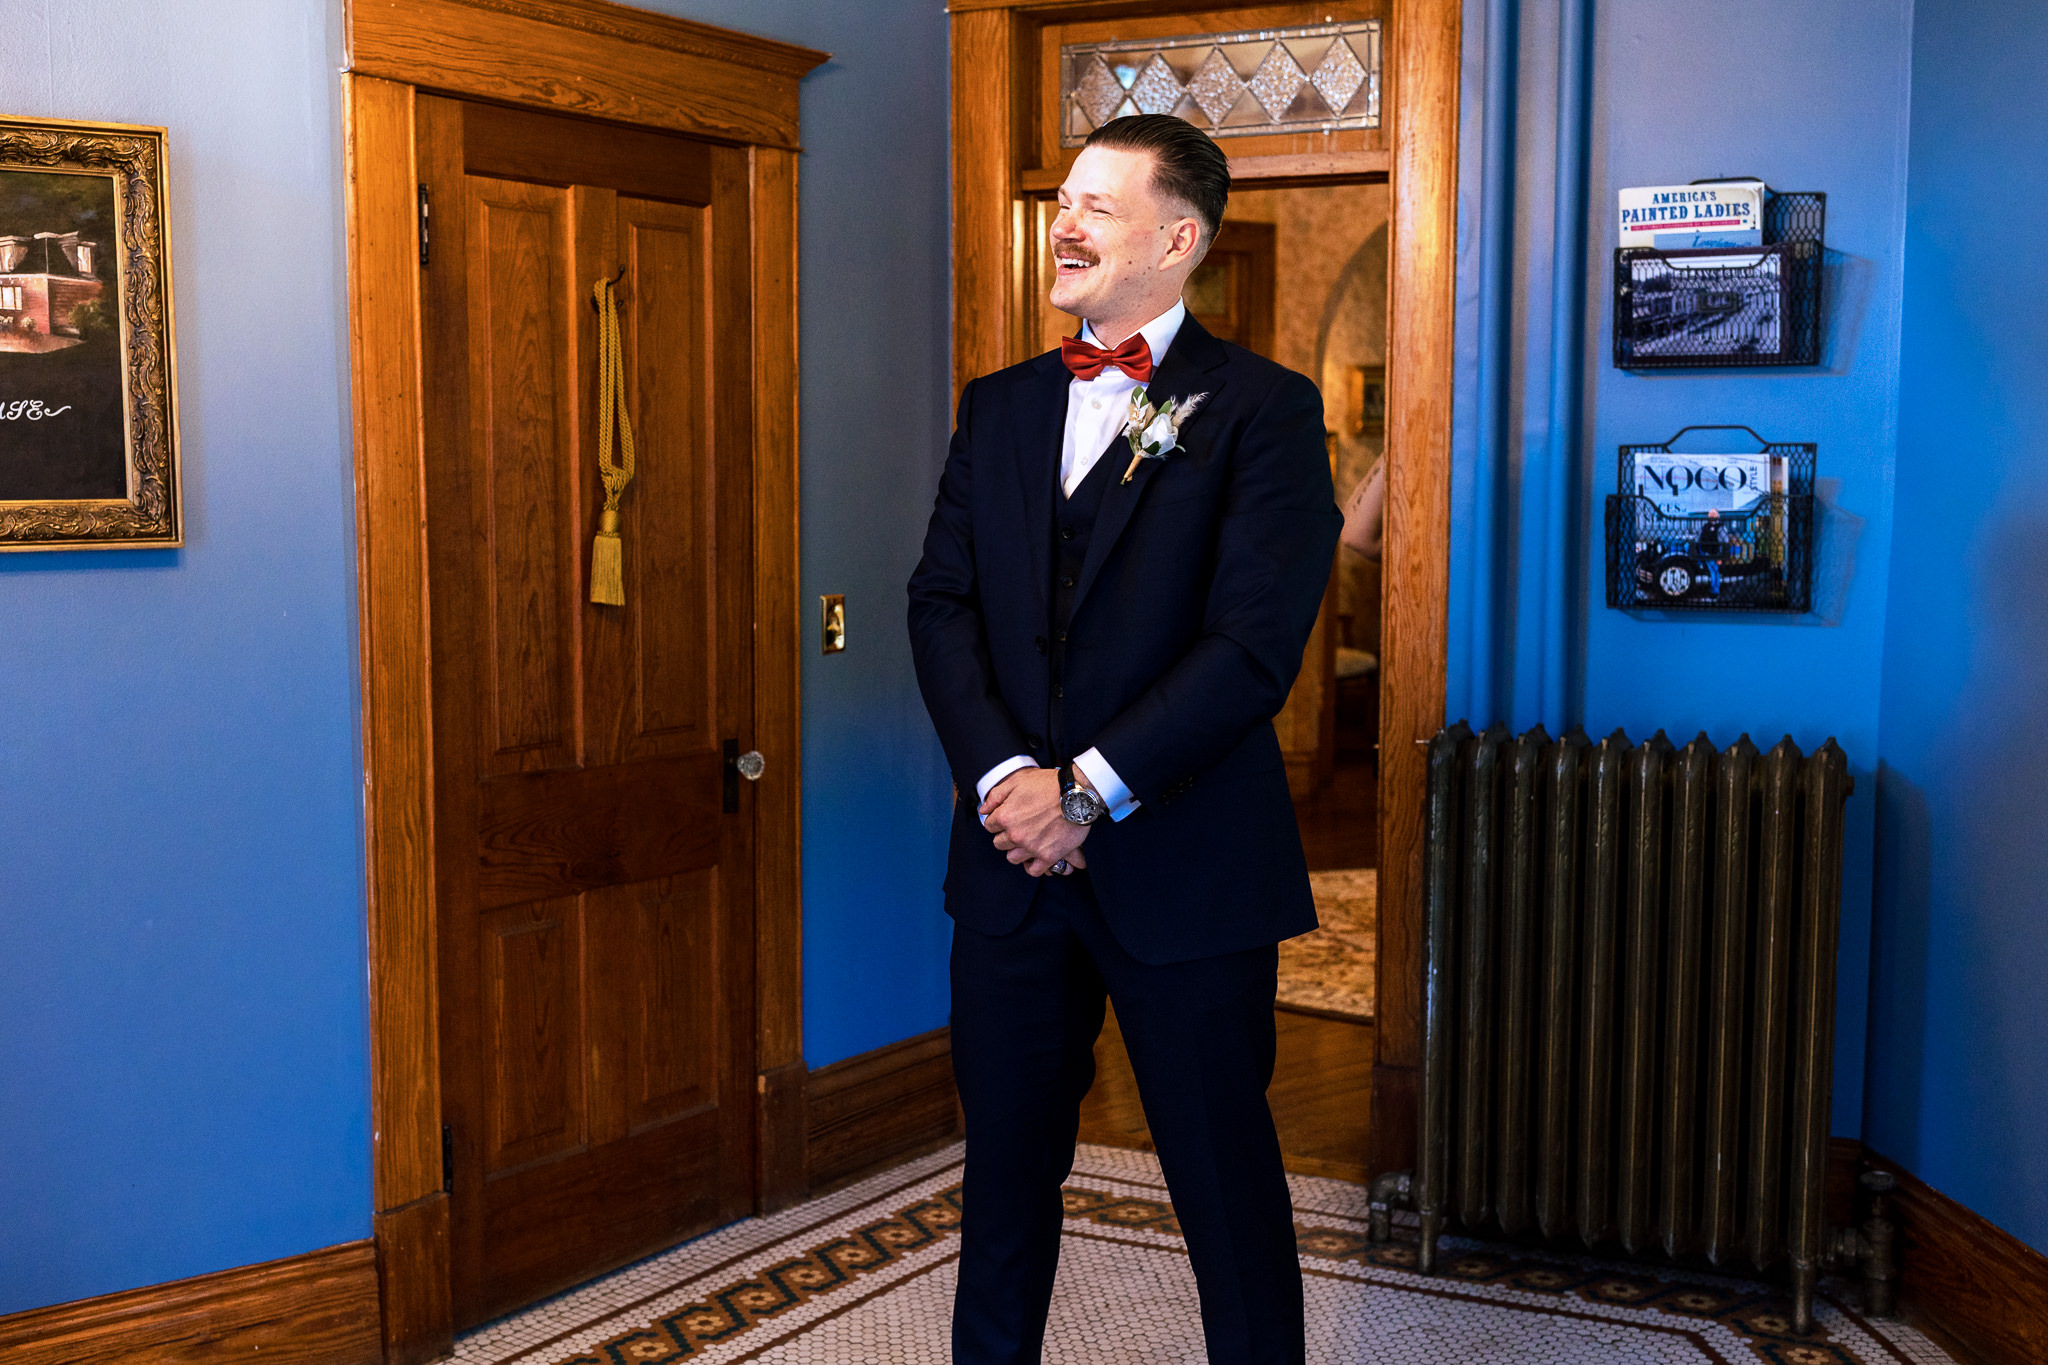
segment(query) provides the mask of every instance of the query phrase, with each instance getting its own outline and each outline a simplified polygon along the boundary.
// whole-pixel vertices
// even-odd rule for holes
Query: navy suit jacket
[[[1046,765],[1095,745],[1143,805],[1121,822],[1099,821],[1084,846],[1095,894],[1120,945],[1143,962],[1178,962],[1271,944],[1316,927],[1303,852],[1273,725],[1298,672],[1328,579],[1342,519],[1334,503],[1319,393],[1307,378],[1213,336],[1188,316],[1148,385],[1152,401],[1210,395],[1180,431],[1180,447],[1120,482],[1130,449],[1121,436],[1101,458],[1114,465],[1075,593],[1063,678],[1052,679],[1047,660],[1055,507],[1070,376],[1056,351],[969,383],[963,395],[921,561],[909,584],[909,630],[920,686],[957,784],[945,892],[952,917],[988,935],[1009,933],[1029,910],[1038,883],[993,847],[976,814],[975,784],[993,765],[1023,753]],[[1053,682],[1061,682],[1069,755],[1050,755],[1044,740]]]

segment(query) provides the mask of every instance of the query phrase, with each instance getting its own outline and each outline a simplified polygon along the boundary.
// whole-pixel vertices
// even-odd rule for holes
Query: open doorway
[[[1321,928],[1280,945],[1279,1058],[1270,1097],[1292,1169],[1353,1179],[1362,1178],[1368,1108],[1363,1103],[1373,1052],[1375,910],[1377,906],[1377,753],[1381,578],[1377,561],[1341,548],[1296,685],[1276,723],[1307,854]],[[1388,188],[1384,183],[1312,183],[1234,189],[1218,238],[1184,291],[1189,310],[1214,334],[1313,378],[1323,395],[1325,437],[1336,495],[1341,504],[1381,461],[1385,437]],[[1148,1133],[1113,1018],[1098,1045],[1098,1081],[1084,1109],[1083,1138],[1147,1146]],[[1039,324],[1049,345],[1079,325],[1046,305]]]
[[[1321,391],[1333,484],[1340,504],[1371,478],[1385,451],[1388,190],[1385,184],[1310,185],[1274,189],[1243,189],[1233,194],[1218,248],[1190,282],[1189,307],[1216,331],[1206,308],[1236,293],[1250,296],[1246,319],[1272,318],[1267,336],[1246,331],[1240,342],[1313,379]],[[1379,561],[1341,547],[1301,675],[1277,721],[1323,928],[1282,946],[1280,1002],[1368,1024],[1373,1017],[1373,917],[1377,887],[1377,759],[1381,622]],[[1252,234],[1267,247],[1263,262],[1227,253],[1235,234]]]
[[[1442,725],[1447,647],[1449,446],[1457,163],[1459,0],[1334,0],[1312,7],[1279,0],[980,0],[951,6],[955,387],[1054,347],[1074,326],[1046,305],[1050,205],[1087,129],[1122,111],[1171,112],[1216,130],[1232,163],[1235,234],[1265,217],[1272,229],[1274,347],[1280,347],[1283,195],[1375,194],[1379,210],[1363,232],[1350,229],[1315,304],[1310,354],[1288,362],[1331,390],[1333,482],[1358,470],[1362,450],[1384,448],[1388,510],[1381,568],[1350,562],[1337,569],[1281,736],[1313,866],[1370,884],[1360,974],[1371,985],[1369,1010],[1282,1005],[1272,1102],[1291,1168],[1352,1179],[1412,1164],[1421,1044],[1424,745]],[[1143,1145],[1144,1120],[1112,1022],[1098,1051],[1099,1081],[1084,1110],[1085,1139]],[[1384,306],[1349,311],[1378,320],[1383,368],[1329,344],[1321,319],[1338,278],[1366,279],[1376,253]],[[1251,211],[1269,193],[1280,207],[1268,215]],[[1370,432],[1378,404],[1384,436]]]

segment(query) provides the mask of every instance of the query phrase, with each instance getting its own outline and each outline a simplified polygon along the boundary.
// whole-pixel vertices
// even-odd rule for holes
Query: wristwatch
[[[1107,806],[1096,793],[1076,780],[1071,763],[1060,765],[1059,774],[1062,813],[1067,821],[1080,825],[1092,824],[1107,814]]]

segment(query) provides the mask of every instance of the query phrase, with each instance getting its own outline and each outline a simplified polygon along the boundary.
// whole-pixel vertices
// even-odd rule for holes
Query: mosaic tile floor
[[[1278,998],[1281,1003],[1308,1007],[1371,1021],[1375,1005],[1374,932],[1377,898],[1376,871],[1368,868],[1313,872],[1309,875],[1320,927],[1315,931],[1281,943]]]
[[[1446,1238],[1444,1272],[1430,1279],[1413,1274],[1413,1232],[1400,1228],[1392,1245],[1367,1245],[1364,1189],[1341,1182],[1291,1177],[1305,1280],[1311,1365],[1749,1365],[1951,1365],[1949,1358],[1904,1325],[1864,1320],[1841,1285],[1824,1285],[1818,1333],[1804,1340],[1790,1335],[1787,1303],[1770,1287],[1722,1277],[1553,1256]],[[478,1330],[459,1341],[454,1359],[467,1365],[634,1365],[679,1361],[716,1365],[755,1361],[792,1365],[944,1365],[954,1280],[960,1151],[956,1146],[781,1214],[738,1224]],[[1204,1360],[1192,1274],[1152,1155],[1084,1145],[1067,1188],[1068,1222],[1045,1357],[1049,1365],[1196,1365]]]

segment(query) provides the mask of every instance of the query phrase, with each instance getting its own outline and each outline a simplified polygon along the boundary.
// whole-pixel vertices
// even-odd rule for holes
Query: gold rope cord
[[[635,447],[629,416],[614,281],[600,278],[592,289],[599,313],[599,435],[598,464],[606,498],[592,552],[590,602],[606,605],[624,605],[622,544],[619,531],[619,504],[621,495],[635,475]],[[613,462],[614,420],[618,430],[620,460]]]

